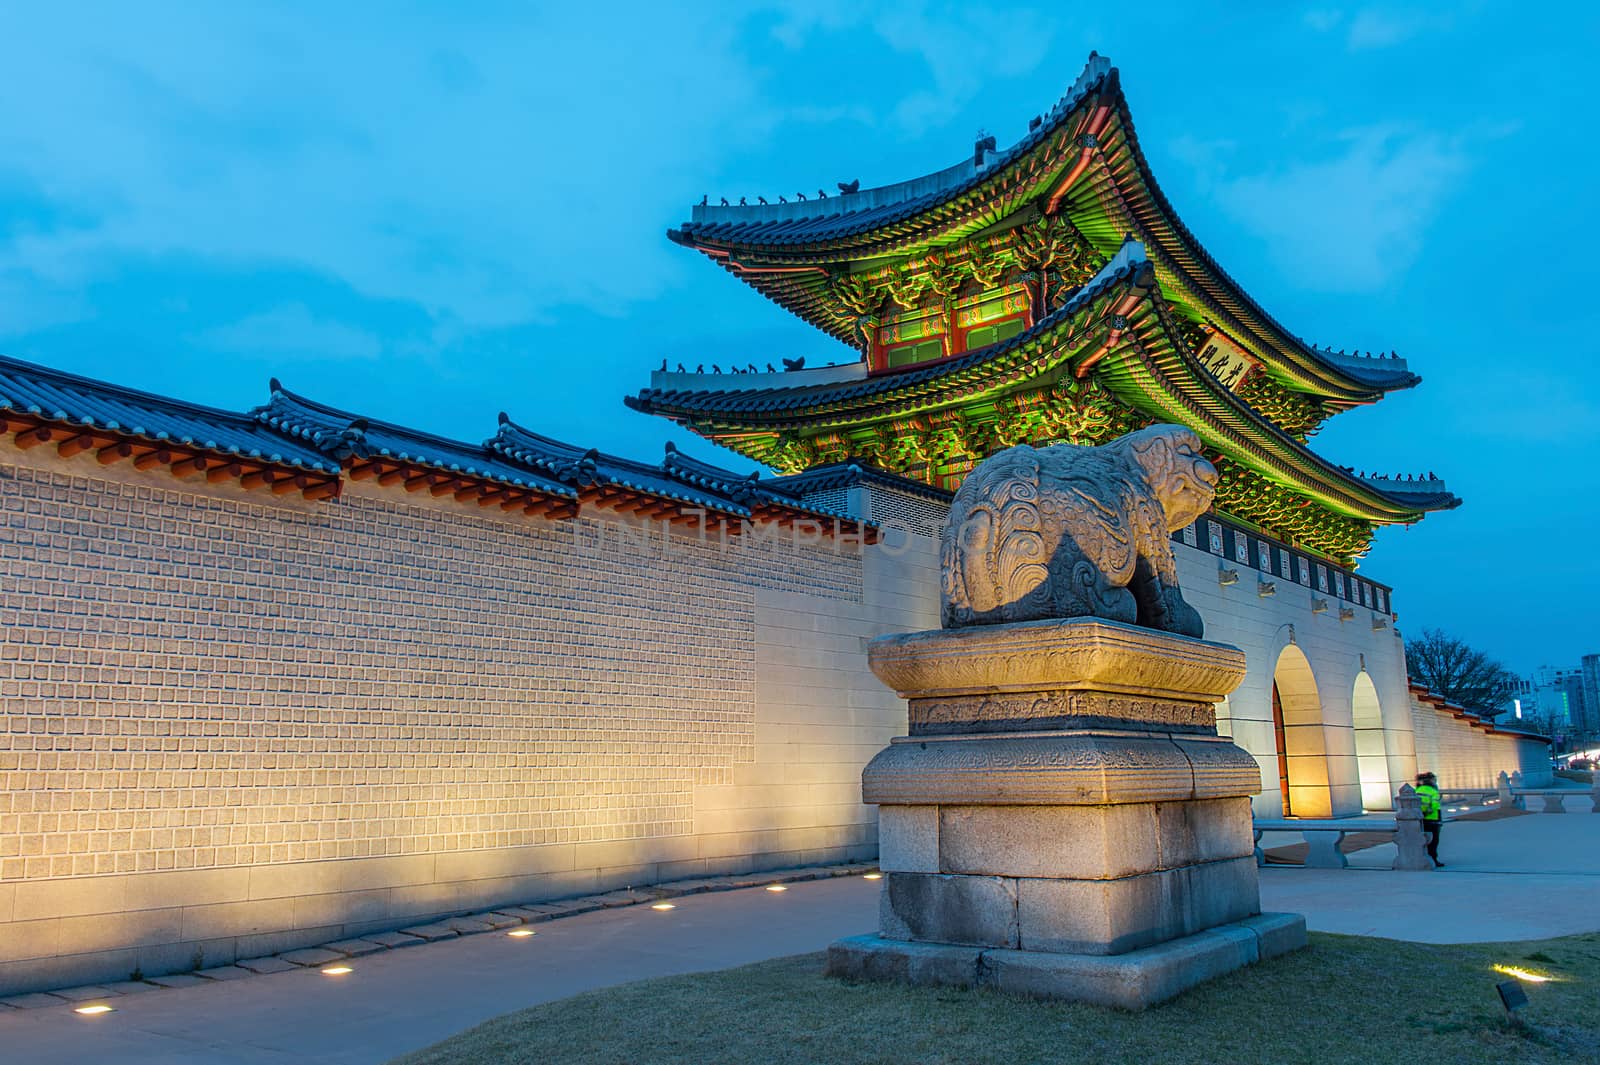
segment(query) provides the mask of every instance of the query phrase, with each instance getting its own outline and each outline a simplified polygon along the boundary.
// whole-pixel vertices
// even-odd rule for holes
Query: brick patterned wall
[[[1547,745],[1540,741],[1503,734],[1489,734],[1428,703],[1412,698],[1409,702],[1415,725],[1417,769],[1435,771],[1442,788],[1493,788],[1500,772],[1523,771],[1525,787],[1546,786],[1552,778]]]
[[[46,469],[0,467],[0,881],[670,836],[691,831],[694,787],[727,783],[735,764],[751,762],[755,735],[755,593],[763,588],[861,601],[861,557],[823,545],[674,540],[668,549],[586,523],[499,520],[358,494],[315,507],[287,507],[137,482],[107,482]]]

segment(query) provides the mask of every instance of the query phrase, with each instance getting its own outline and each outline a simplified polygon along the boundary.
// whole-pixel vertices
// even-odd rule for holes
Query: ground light
[[[1496,972],[1513,977],[1521,981],[1533,983],[1552,982],[1552,977],[1536,973],[1514,966],[1496,965],[1492,967]]]
[[[506,934],[513,938],[524,938],[536,935],[536,931],[526,928],[519,928],[511,930]]]
[[[345,965],[336,965],[319,970],[326,975],[335,976],[347,974],[353,971],[352,967]]]
[[[651,909],[659,911],[669,911],[675,909],[675,904],[668,902],[659,902],[651,905]]]
[[[766,887],[767,892],[783,892],[788,890],[787,886],[782,884],[771,884]]]
[[[84,1015],[98,1015],[115,1011],[112,1006],[101,1004],[96,1004],[77,1007],[74,1012]]]
[[[882,878],[882,872],[871,872],[863,875],[863,879],[872,880],[877,880]]]

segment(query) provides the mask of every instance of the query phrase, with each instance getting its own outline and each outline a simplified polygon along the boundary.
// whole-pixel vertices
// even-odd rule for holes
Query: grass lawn
[[[597,1065],[786,1065],[790,1063],[1094,1063],[1375,1063],[1379,1062],[1476,1063],[1600,1062],[1600,933],[1510,944],[1432,945],[1313,933],[1309,949],[1228,975],[1144,1014],[1010,997],[996,993],[843,983],[821,977],[822,954],[796,956],[715,973],[657,979],[585,994],[505,1015],[399,1060],[394,1065],[582,1062]],[[1530,1000],[1520,1029],[1506,1022],[1494,985],[1507,977],[1491,970],[1499,962],[1556,978],[1545,984],[1524,984]]]

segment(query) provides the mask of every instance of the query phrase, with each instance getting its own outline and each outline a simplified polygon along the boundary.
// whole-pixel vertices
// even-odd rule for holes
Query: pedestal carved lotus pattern
[[[1197,519],[1212,503],[1218,470],[1200,454],[1198,436],[1180,425],[1156,425],[1096,448],[1062,444],[1039,449],[1024,445],[1001,451],[976,467],[954,497],[942,544],[944,628],[1056,618],[1094,617],[1197,637],[1203,636],[1202,618],[1181,596],[1169,534]]]

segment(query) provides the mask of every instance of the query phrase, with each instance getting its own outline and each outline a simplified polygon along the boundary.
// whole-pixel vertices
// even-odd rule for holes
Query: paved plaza
[[[0,1060],[31,1065],[154,1065],[330,1063],[380,1063],[510,1010],[628,981],[716,969],[820,949],[835,938],[872,929],[877,922],[877,883],[854,877],[792,884],[782,893],[756,889],[681,897],[670,912],[641,906],[597,912],[536,925],[537,935],[521,939],[489,933],[357,958],[350,974],[334,977],[303,970],[183,989],[156,990],[114,999],[115,1013],[81,1017],[66,1006],[0,1013]],[[1303,912],[1311,929],[1443,943],[1537,938],[1600,930],[1600,816],[1573,813],[1447,824],[1443,854],[1450,868],[1431,875],[1354,868],[1342,871],[1273,867],[1261,871],[1263,909]]]

